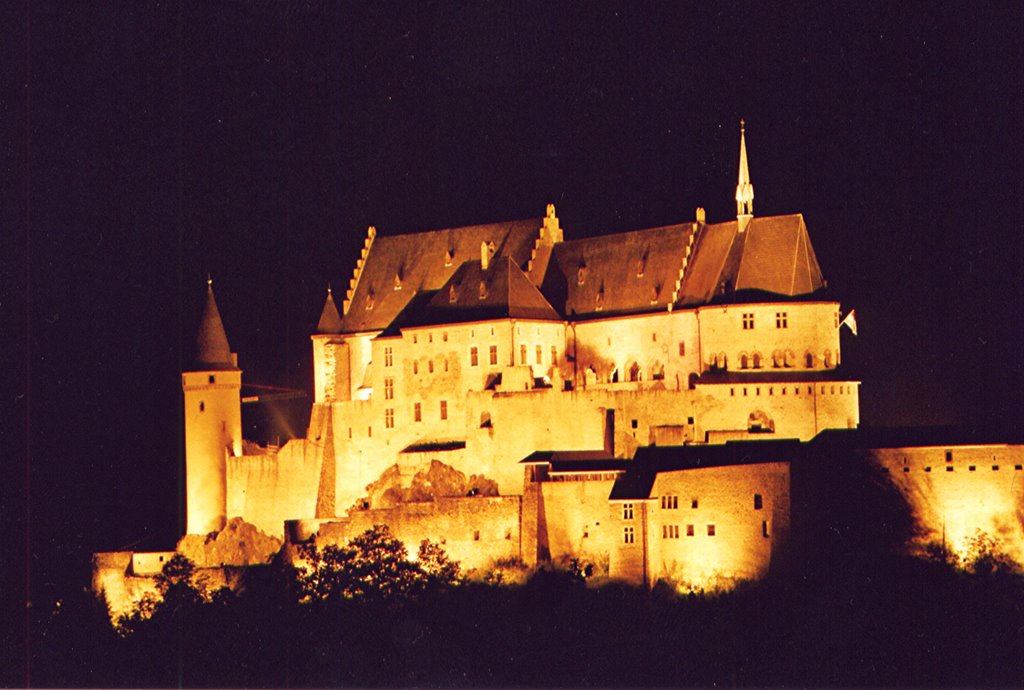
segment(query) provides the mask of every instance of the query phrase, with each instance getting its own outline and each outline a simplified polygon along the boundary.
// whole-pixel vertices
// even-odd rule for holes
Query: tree
[[[431,583],[449,584],[457,580],[458,564],[450,560],[440,547],[427,541],[420,546],[421,562],[411,562],[404,544],[393,536],[386,525],[377,525],[353,539],[345,546],[328,545],[319,550],[313,542],[300,547],[300,553],[306,562],[305,567],[298,569],[297,576],[300,600],[389,599],[408,596],[421,592]]]

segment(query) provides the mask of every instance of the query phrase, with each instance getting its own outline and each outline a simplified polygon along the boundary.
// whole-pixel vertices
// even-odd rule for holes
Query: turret
[[[326,298],[317,327],[317,332],[311,336],[313,351],[314,375],[314,403],[330,402],[340,399],[344,400],[349,398],[349,375],[348,347],[343,337],[338,335],[342,330],[342,320],[333,298],[331,287],[328,285]]]
[[[745,140],[745,121],[741,119],[741,127],[740,150],[738,180],[735,196],[737,204],[738,231],[743,233],[753,216],[753,208],[754,192],[749,173]]]
[[[206,302],[196,342],[196,356],[192,364],[186,367],[182,374],[184,405],[187,534],[204,534],[222,529],[226,518],[226,457],[242,455],[242,442],[240,396],[241,372],[237,366],[237,356],[231,352],[212,288],[212,280],[208,278]]]

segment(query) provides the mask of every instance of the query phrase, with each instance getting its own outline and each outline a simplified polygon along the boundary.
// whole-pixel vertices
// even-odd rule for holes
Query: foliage
[[[351,599],[390,599],[406,597],[422,592],[432,585],[449,585],[457,582],[459,568],[438,545],[425,541],[420,545],[418,562],[410,561],[404,544],[393,536],[386,525],[377,525],[352,539],[347,546],[327,545],[319,550],[313,542],[300,546],[300,553],[305,563],[297,572],[297,581],[300,599],[308,601],[316,600],[333,601]]]

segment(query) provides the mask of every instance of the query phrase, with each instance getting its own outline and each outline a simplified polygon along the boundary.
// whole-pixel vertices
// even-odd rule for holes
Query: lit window
[[[389,367],[393,366],[393,351],[391,347],[384,347],[384,366]]]
[[[489,361],[491,365],[497,365],[498,361],[498,354],[496,345],[491,345],[489,348]]]
[[[470,366],[478,366],[478,351],[476,346],[470,348]]]
[[[446,400],[440,400],[440,420],[448,420],[448,408]]]
[[[623,520],[632,520],[634,517],[634,504],[630,503],[623,503]]]
[[[763,499],[761,494],[755,492],[754,497],[754,510],[761,510],[763,507]]]
[[[788,328],[788,316],[786,312],[777,312],[775,316],[776,316],[776,327],[779,329],[784,329]]]
[[[422,406],[420,402],[416,402],[414,405],[414,422],[422,422]]]
[[[386,377],[384,380],[384,400],[390,400],[394,398],[394,379],[390,377]]]
[[[707,527],[707,532],[708,536],[715,536],[716,534],[716,529],[714,524],[708,524]]]
[[[520,364],[523,365],[527,364],[527,346],[524,344],[520,346]]]
[[[742,326],[743,330],[750,330],[754,329],[754,313],[742,313]]]
[[[385,428],[391,429],[394,428],[394,409],[388,407],[385,411]]]
[[[634,528],[630,526],[631,527],[625,527],[623,533],[624,543],[629,544],[633,544],[635,539],[635,532]]]

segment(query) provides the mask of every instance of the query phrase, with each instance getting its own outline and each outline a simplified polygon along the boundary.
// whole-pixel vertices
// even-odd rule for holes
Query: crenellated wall
[[[290,441],[276,452],[230,458],[227,465],[228,518],[240,517],[269,535],[282,538],[285,521],[300,516],[311,517],[315,515],[316,502],[323,451],[322,441],[299,439]]]

